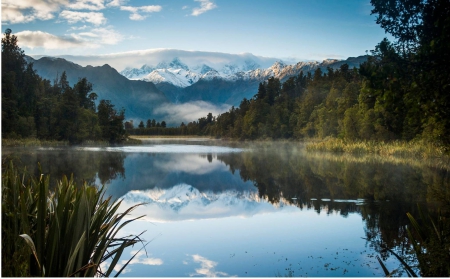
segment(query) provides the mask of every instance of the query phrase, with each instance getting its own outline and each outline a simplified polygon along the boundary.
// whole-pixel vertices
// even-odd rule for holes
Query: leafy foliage
[[[68,179],[64,176],[53,191],[49,191],[49,176],[40,175],[34,178],[25,173],[21,174],[11,163],[3,168],[2,181],[2,276],[39,276],[54,277],[79,276],[110,276],[124,249],[141,241],[139,235],[119,237],[118,233],[124,226],[140,217],[125,221],[127,214],[139,205],[134,206],[121,213],[117,213],[121,202],[112,202],[110,198],[104,199],[104,189],[98,189],[84,184],[80,187],[76,186],[72,179]],[[111,262],[107,270],[101,270],[101,264],[107,261]]]

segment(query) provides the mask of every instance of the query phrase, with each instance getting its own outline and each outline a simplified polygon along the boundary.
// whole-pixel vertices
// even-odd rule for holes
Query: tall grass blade
[[[121,213],[117,213],[121,202],[114,202],[110,197],[104,198],[104,186],[99,189],[84,184],[79,187],[75,185],[72,177],[63,176],[52,193],[49,190],[49,177],[41,175],[35,178],[25,172],[21,176],[11,163],[3,168],[2,183],[2,241],[2,259],[2,275],[14,277],[23,276],[27,277],[38,276],[60,277],[67,276],[105,276],[100,267],[103,262],[108,259],[113,260],[112,269],[117,264],[125,248],[140,242],[144,245],[139,235],[116,238],[116,236],[123,227],[142,216],[127,220],[123,220],[136,206],[130,208]],[[14,259],[8,259],[12,254]]]
[[[31,249],[34,256],[37,262],[39,269],[41,269],[40,261],[39,261],[36,248],[33,241],[29,235],[25,234],[18,235],[23,238]]]

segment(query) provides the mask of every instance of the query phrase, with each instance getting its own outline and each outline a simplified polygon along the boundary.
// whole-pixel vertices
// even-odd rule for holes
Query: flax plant
[[[11,162],[4,169],[2,177],[2,276],[38,276],[55,277],[78,276],[110,276],[114,269],[125,248],[142,241],[139,235],[121,236],[120,230],[129,223],[141,217],[126,220],[126,216],[138,205],[133,206],[122,213],[117,212],[122,201],[113,202],[110,198],[104,198],[104,187],[99,189],[84,184],[77,188],[72,178],[63,177],[53,192],[49,190],[49,176],[41,175],[35,179],[25,173],[20,175]],[[100,265],[106,261],[110,264],[107,270],[101,270]],[[126,265],[114,275],[119,275]]]
[[[407,229],[408,237],[413,249],[415,257],[418,263],[417,267],[420,272],[420,276],[427,277],[450,277],[450,224],[448,219],[440,211],[436,219],[433,218],[429,215],[426,216],[419,205],[419,219],[415,219],[410,213],[406,213],[411,225]],[[409,277],[419,277],[413,270],[413,266],[409,264],[401,257],[389,248],[384,248],[394,255],[400,262]],[[381,266],[386,276],[389,277],[394,273],[388,270],[382,260],[377,255],[377,259]]]

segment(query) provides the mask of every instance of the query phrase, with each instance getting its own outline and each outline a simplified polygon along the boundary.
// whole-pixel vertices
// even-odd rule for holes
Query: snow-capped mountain
[[[145,64],[141,68],[137,69],[138,68],[132,68],[128,67],[124,69],[121,73],[124,76],[131,80],[140,80],[141,78],[156,69],[152,67]]]
[[[142,76],[138,79],[151,82],[158,84],[163,82],[167,82],[178,87],[182,87],[183,88],[191,85],[198,81],[201,76],[197,74],[188,70],[180,69],[168,68],[170,69],[156,69],[146,75]]]
[[[119,73],[131,80],[140,80],[152,82],[156,84],[166,82],[179,87],[184,88],[195,83],[201,79],[206,80],[210,80],[216,78],[221,78],[227,80],[234,80],[242,73],[255,70],[260,67],[258,63],[252,60],[245,60],[241,65],[235,64],[226,64],[218,70],[215,69],[205,64],[195,66],[191,69],[176,56],[171,62],[160,62],[155,67],[144,65],[140,68],[127,68]]]
[[[148,81],[158,84],[163,83],[168,83],[180,88],[184,88],[192,85],[201,80],[206,80],[221,79],[227,81],[237,81],[241,80],[248,81],[264,81],[271,77],[276,77],[283,81],[292,76],[296,76],[301,72],[307,73],[320,68],[324,71],[329,67],[336,69],[346,62],[350,68],[357,67],[366,59],[364,55],[360,57],[352,58],[345,60],[327,59],[322,62],[315,61],[309,62],[299,62],[291,66],[280,60],[276,62],[268,68],[262,68],[254,61],[249,59],[244,61],[239,64],[226,64],[218,69],[214,69],[213,67],[203,64],[190,68],[176,57],[170,62],[161,62],[155,67],[144,65],[139,69],[132,69],[128,68],[120,73],[130,79],[134,79]]]

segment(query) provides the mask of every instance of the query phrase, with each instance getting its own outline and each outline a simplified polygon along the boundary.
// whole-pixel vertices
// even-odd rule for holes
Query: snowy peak
[[[146,75],[156,69],[151,66],[145,64],[140,68],[139,69],[126,67],[122,72],[121,70],[120,74],[126,77],[131,80],[137,80],[141,79]]]
[[[203,64],[200,69],[200,74],[202,74],[202,75],[207,73],[211,71],[215,71],[214,69],[205,64]]]
[[[182,63],[178,57],[175,57],[168,65],[169,68],[174,69],[182,69],[186,71],[189,71],[189,69],[187,65],[183,63]]]
[[[238,63],[228,63],[218,68],[214,68],[204,63],[194,66],[189,67],[177,57],[173,58],[170,62],[162,61],[155,67],[145,65],[138,69],[126,69],[120,73],[130,79],[139,79],[152,82],[156,84],[164,82],[170,83],[180,88],[184,88],[192,85],[201,79],[206,80],[211,80],[217,78],[229,81],[245,80],[262,81],[266,80],[271,77],[279,78],[282,81],[292,76],[296,76],[302,71],[305,73],[314,71],[319,68],[326,72],[327,66],[336,69],[345,63],[348,63],[350,68],[357,67],[363,62],[368,59],[366,56],[352,57],[346,60],[326,59],[321,62],[316,61],[308,62],[299,62],[293,65],[288,65],[284,62],[279,60],[267,68],[261,68],[260,65],[251,59],[242,60]]]
[[[191,85],[198,81],[200,77],[196,74],[190,71],[182,69],[176,69],[171,68],[167,69],[157,69],[153,71],[149,74],[143,77],[142,80],[152,82],[157,84],[163,82],[170,83],[178,87],[182,87],[183,88]]]
[[[279,61],[275,62],[270,68],[273,72],[275,77],[276,76],[279,76],[280,74],[287,66],[283,61]]]

